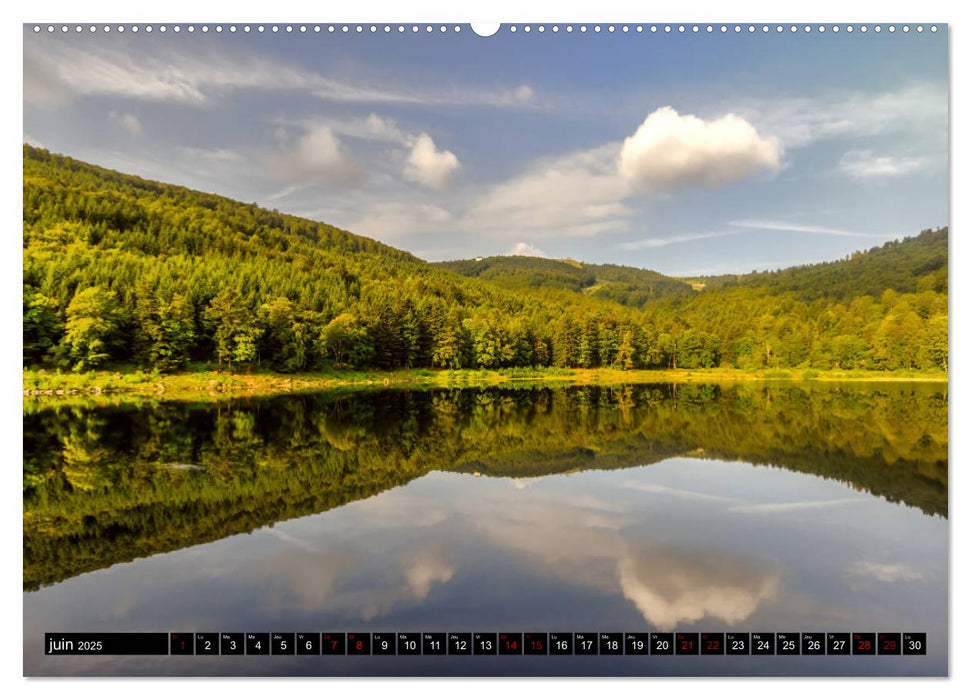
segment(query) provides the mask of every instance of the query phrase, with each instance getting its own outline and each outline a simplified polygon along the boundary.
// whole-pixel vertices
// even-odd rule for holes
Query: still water
[[[24,667],[26,675],[97,674],[524,675],[943,675],[948,669],[947,385],[941,384],[822,384],[708,385],[386,391],[311,394],[215,403],[151,402],[27,402],[24,415]],[[43,633],[57,631],[305,632],[649,632],[927,632],[927,656],[665,657],[44,657]]]

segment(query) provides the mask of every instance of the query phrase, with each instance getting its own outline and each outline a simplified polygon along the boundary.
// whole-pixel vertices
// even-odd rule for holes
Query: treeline
[[[773,293],[748,287],[666,297],[641,309],[542,284],[512,289],[431,266],[406,253],[339,229],[208,194],[131,177],[24,146],[24,216],[23,341],[25,366],[75,370],[127,365],[170,371],[195,363],[290,372],[343,368],[503,368],[532,366],[650,368],[740,367],[744,368],[947,369],[947,291],[933,286],[916,293],[805,301],[792,292]],[[638,277],[628,268],[598,267],[636,287]]]
[[[641,309],[651,301],[670,296],[688,296],[694,291],[689,284],[651,270],[618,265],[581,263],[573,260],[560,260],[523,256],[496,256],[491,257],[432,263],[437,267],[459,273],[464,276],[491,282],[509,289],[536,288],[558,289],[585,293],[598,298]]]
[[[647,465],[678,455],[744,461],[818,475],[947,518],[948,395],[943,385],[888,385],[654,385],[523,390],[364,391],[347,395],[319,393],[207,404],[164,402],[140,407],[130,404],[89,408],[30,401],[25,407],[23,489],[24,585],[27,589],[138,557],[198,544],[348,503],[406,483],[435,469],[507,477],[538,476],[578,469],[608,469]]]
[[[793,267],[767,272],[755,272],[743,275],[724,275],[700,278],[708,290],[736,286],[759,287],[775,292],[792,291],[800,298],[809,301],[821,298],[835,298],[848,302],[858,296],[870,296],[878,298],[888,289],[902,293],[916,293],[931,291],[946,294],[948,289],[948,227],[933,230],[927,229],[916,236],[888,242],[865,251],[858,251],[841,260]]]

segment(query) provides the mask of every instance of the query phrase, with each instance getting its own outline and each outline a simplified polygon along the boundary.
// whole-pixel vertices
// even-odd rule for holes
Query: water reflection
[[[371,497],[436,470],[510,477],[516,490],[530,490],[537,476],[586,470],[611,470],[654,463],[679,455],[765,464],[837,480],[856,490],[825,501],[752,502],[751,494],[716,492],[694,479],[668,485],[632,484],[641,499],[706,503],[749,514],[819,513],[853,505],[866,493],[918,508],[926,514],[947,516],[947,386],[901,385],[665,386],[515,390],[392,391],[292,396],[214,404],[156,403],[142,405],[28,402],[24,416],[24,586],[26,590],[153,553],[172,551]],[[619,552],[619,533],[628,522],[615,501],[603,501],[588,493],[559,494],[545,514],[533,503],[527,513],[482,514],[483,535],[554,567],[575,549]],[[389,505],[400,512],[371,512],[368,527],[433,526],[447,516],[439,503]],[[420,565],[411,578],[417,591],[445,576],[447,566]],[[633,590],[655,591],[662,583],[637,584],[636,565],[624,568]],[[355,557],[328,549],[327,556]],[[769,596],[767,583],[755,596]]]
[[[39,654],[43,632],[53,629],[143,629],[247,630],[292,629],[399,631],[518,629],[594,631],[690,630],[805,631],[926,630],[932,655],[890,665],[885,659],[700,659],[681,673],[945,673],[947,630],[947,521],[861,492],[840,481],[737,462],[692,457],[667,459],[646,467],[552,475],[522,478],[477,478],[469,474],[434,472],[347,506],[258,528],[252,532],[90,573],[25,594],[25,668],[29,673],[92,672],[174,673],[171,659],[94,659],[53,661]],[[177,672],[300,673],[419,673],[423,667],[412,659],[340,661],[301,659],[233,666],[234,661],[197,658]],[[533,666],[533,673],[674,673],[659,660],[575,658],[569,666]],[[483,668],[479,659],[449,661],[423,672],[489,673],[524,672],[515,660],[503,659]]]
[[[34,403],[24,409],[24,649],[27,674],[70,673],[388,673],[633,673],[941,674],[947,672],[947,396],[945,386],[896,385],[712,386],[416,391],[305,395],[212,404],[158,403]],[[48,659],[40,653],[45,630],[298,630],[386,631],[566,630],[927,631],[931,655],[907,658],[757,657],[742,660],[705,657],[686,669],[660,658],[549,658],[541,668],[504,657],[486,668],[478,657],[435,666],[434,659],[307,659],[135,659]]]

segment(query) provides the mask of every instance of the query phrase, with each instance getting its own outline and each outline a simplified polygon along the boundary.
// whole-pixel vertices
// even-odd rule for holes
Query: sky
[[[496,35],[481,38],[463,24],[460,31],[389,31],[294,30],[208,31],[118,31],[38,32],[24,25],[24,141],[109,168],[215,193],[335,225],[436,261],[491,255],[521,254],[638,266],[674,275],[741,273],[833,259],[949,223],[947,30],[834,31],[747,31],[642,31],[587,31],[503,25]]]

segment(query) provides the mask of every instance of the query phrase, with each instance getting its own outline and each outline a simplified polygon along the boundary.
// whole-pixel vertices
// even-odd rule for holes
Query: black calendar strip
[[[759,632],[755,633],[641,632],[479,632],[475,633],[437,632],[347,632],[183,633],[47,633],[44,642],[46,655],[139,655],[254,656],[336,655],[343,656],[496,656],[505,655],[554,656],[559,655],[642,656],[702,656],[773,655],[828,656],[926,655],[926,633],[881,633]]]

